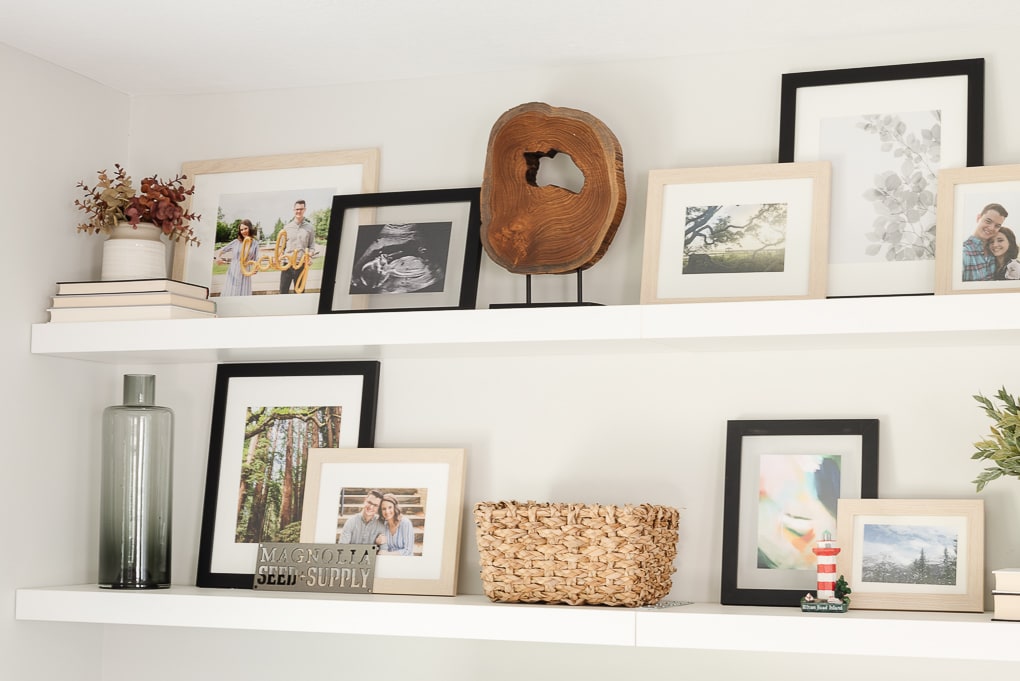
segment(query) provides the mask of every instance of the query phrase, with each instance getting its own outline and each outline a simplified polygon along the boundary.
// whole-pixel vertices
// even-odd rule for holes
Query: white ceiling
[[[949,29],[967,25],[1020,23],[1020,4],[1013,0],[981,0],[973,4],[956,0],[771,0],[299,0],[0,0],[0,41],[131,95],[202,93],[304,87],[364,81],[376,81],[760,48],[795,41]]]

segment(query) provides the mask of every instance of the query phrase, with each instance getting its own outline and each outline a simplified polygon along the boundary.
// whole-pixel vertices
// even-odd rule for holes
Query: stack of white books
[[[1020,568],[1003,568],[992,571],[995,585],[993,591],[993,620],[1012,621],[1020,621]]]
[[[48,309],[51,322],[70,322],[202,318],[217,316],[215,302],[209,299],[208,287],[169,279],[139,279],[134,280],[70,282],[57,282],[57,293]]]

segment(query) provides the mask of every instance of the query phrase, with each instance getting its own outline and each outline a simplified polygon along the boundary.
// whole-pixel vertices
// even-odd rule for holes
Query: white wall
[[[973,498],[971,444],[988,426],[969,396],[1005,385],[1020,392],[1011,347],[850,347],[742,352],[717,351],[558,355],[383,361],[376,445],[466,446],[470,454],[460,591],[478,594],[477,559],[468,509],[473,501],[504,499],[664,503],[682,507],[680,554],[672,599],[718,600],[725,421],[738,418],[874,417],[881,419],[880,496]],[[136,172],[174,174],[184,161],[376,146],[382,151],[381,191],[479,185],[490,126],[505,109],[533,100],[588,110],[611,126],[623,145],[629,195],[624,223],[606,258],[585,275],[586,298],[609,304],[637,303],[647,171],[656,168],[772,162],[777,157],[780,77],[783,72],[983,56],[987,58],[986,163],[1015,162],[1020,146],[1008,112],[1020,105],[1015,84],[1020,71],[1010,47],[1015,32],[975,25],[944,34],[882,33],[860,41],[811,43],[673,59],[292,91],[254,92],[212,96],[135,98],[131,103],[129,166]],[[1006,665],[725,653],[621,650],[589,647],[105,627],[103,679],[126,681],[145,668],[152,679],[272,678],[338,672],[371,678],[395,666],[419,679],[610,678],[653,672],[729,678],[742,674],[797,679],[815,678],[814,663],[835,662],[830,679],[857,678],[872,671],[953,680],[967,673],[1016,671]],[[193,584],[215,366],[157,366],[159,400],[177,410],[174,580]],[[1020,563],[1013,521],[1020,511],[1016,481],[997,482],[986,491],[989,568]],[[48,375],[41,383],[85,393],[97,385],[108,402],[121,367],[98,372],[67,362],[68,381]],[[524,282],[485,262],[478,306],[522,299]],[[53,280],[82,274],[71,261],[38,274],[30,306],[36,319]],[[58,505],[94,540],[94,527],[79,515],[95,501],[95,486]],[[536,281],[537,299],[563,299],[574,295],[569,277]],[[58,361],[28,357],[26,337],[10,346],[18,362],[33,361],[32,382]],[[96,400],[68,400],[63,410],[83,421]],[[92,635],[91,627],[73,627],[53,635],[61,643]],[[62,470],[52,477],[70,487],[79,477]],[[70,568],[94,577],[92,563]],[[95,158],[110,159],[109,147],[91,152]],[[54,456],[49,447],[33,447],[38,456]],[[79,441],[97,445],[94,431]],[[16,264],[22,279],[32,270]],[[61,251],[77,249],[67,238]]]
[[[5,297],[0,353],[5,388],[0,396],[0,411],[6,415],[2,452],[4,491],[0,496],[0,517],[4,517],[6,556],[0,564],[0,650],[6,679],[100,679],[100,628],[14,622],[14,588],[94,580],[96,549],[97,476],[99,417],[112,376],[107,367],[30,355],[30,324],[47,320],[45,311],[57,280],[75,280],[93,276],[102,240],[75,233],[74,183],[126,154],[129,98],[0,44],[0,202],[5,225],[4,265],[0,272]]]

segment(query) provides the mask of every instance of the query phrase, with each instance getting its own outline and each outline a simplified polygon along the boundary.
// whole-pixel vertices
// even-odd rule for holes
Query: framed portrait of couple
[[[943,170],[939,179],[939,198],[936,269],[936,294],[1002,292],[1020,292],[1020,249],[1017,236],[1020,231],[1020,164]]]
[[[375,192],[378,184],[379,152],[376,148],[186,162],[181,169],[195,189],[189,209],[201,217],[191,223],[200,242],[197,247],[178,242],[175,248],[172,273],[174,279],[207,286],[219,316],[246,316],[316,314],[321,287],[333,196]]]

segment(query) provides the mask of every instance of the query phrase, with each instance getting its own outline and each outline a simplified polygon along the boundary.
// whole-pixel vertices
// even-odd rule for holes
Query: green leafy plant
[[[974,481],[979,492],[984,488],[987,483],[1004,475],[1020,477],[1020,411],[1016,399],[1001,386],[996,396],[1002,406],[998,407],[988,398],[980,394],[972,396],[994,422],[988,438],[975,443],[976,452],[972,455],[972,459],[990,461],[994,466],[983,470]]]
[[[851,601],[849,594],[852,593],[852,590],[846,581],[843,575],[840,575],[835,585],[834,592],[834,597],[849,605]]]
[[[188,222],[201,218],[185,208],[189,197],[194,193],[194,187],[185,187],[186,175],[179,175],[169,180],[162,180],[155,175],[141,179],[139,191],[133,186],[131,178],[120,164],[114,164],[115,171],[112,176],[105,170],[98,171],[97,183],[91,187],[80,181],[75,185],[83,191],[85,197],[75,200],[74,205],[87,215],[87,220],[76,227],[79,232],[109,234],[117,224],[126,222],[135,227],[142,222],[152,223],[171,239],[196,245],[200,244]]]

